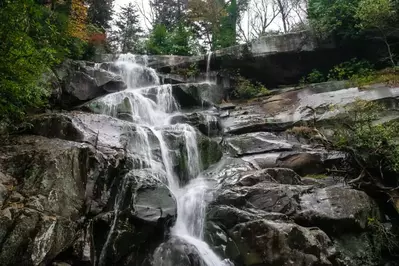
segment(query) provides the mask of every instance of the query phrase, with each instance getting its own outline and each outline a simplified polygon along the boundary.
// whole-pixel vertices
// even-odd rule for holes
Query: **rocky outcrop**
[[[171,236],[169,230],[175,222],[178,204],[165,182],[167,171],[173,171],[181,185],[190,184],[193,191],[198,189],[189,177],[199,174],[212,185],[205,201],[210,203],[206,211],[204,239],[220,257],[237,265],[367,265],[383,265],[388,259],[382,255],[387,246],[392,223],[374,199],[365,193],[344,183],[340,171],[334,171],[346,163],[346,153],[329,150],[322,145],[328,140],[312,127],[314,123],[326,125],[335,119],[345,105],[353,103],[355,98],[386,103],[387,106],[396,106],[398,88],[344,89],[331,83],[299,89],[286,89],[267,97],[248,102],[221,104],[224,92],[209,84],[178,84],[144,88],[141,95],[129,95],[129,90],[118,94],[112,100],[113,105],[108,105],[106,93],[122,89],[125,85],[119,82],[118,67],[112,64],[95,65],[81,62],[70,62],[67,68],[58,72],[57,77],[62,84],[62,91],[55,91],[55,99],[81,111],[53,112],[30,116],[22,135],[8,137],[0,148],[0,264],[8,266],[21,265],[31,266],[46,265],[177,265],[203,266],[208,264],[200,254],[209,247],[201,242],[202,252],[185,235]],[[137,124],[138,103],[133,96],[146,99],[145,103],[169,101],[164,92],[172,92],[183,110],[178,113],[176,106],[165,105],[169,112],[175,112],[168,126],[162,125],[162,131],[156,131],[157,124]],[[305,138],[291,129],[297,125],[307,125],[313,135]],[[147,68],[137,82],[154,82],[152,72]],[[170,169],[166,169],[164,160],[172,161]],[[197,166],[189,162],[198,159],[202,164]],[[397,119],[393,111],[388,119]],[[162,156],[166,149],[171,156]],[[140,113],[142,117],[153,115]]]
[[[70,113],[58,113],[34,116],[30,119],[32,126],[25,132],[33,135],[11,138],[1,148],[0,166],[1,180],[0,190],[2,211],[0,217],[3,225],[0,230],[1,242],[0,265],[45,265],[53,261],[63,261],[73,265],[96,265],[101,262],[122,265],[141,264],[162,241],[168,227],[173,224],[176,214],[176,203],[168,188],[162,183],[152,177],[152,173],[144,170],[126,171],[142,166],[144,161],[140,152],[128,154],[129,147],[137,145],[134,125],[108,116],[72,112]]]
[[[313,126],[314,123],[321,124],[328,124],[344,111],[345,106],[353,103],[357,100],[374,101],[384,104],[389,108],[396,106],[399,93],[399,88],[392,88],[384,86],[373,85],[366,89],[354,88],[344,89],[339,86],[335,86],[330,83],[326,83],[325,86],[312,86],[308,88],[288,91],[271,97],[261,98],[248,104],[237,105],[234,110],[229,110],[224,116],[222,121],[225,134],[240,134],[259,131],[284,131],[296,125],[308,125]],[[398,114],[393,111],[392,114],[395,118]]]
[[[219,86],[214,84],[208,83],[198,83],[196,84],[190,83],[188,84],[176,84],[172,86],[173,95],[180,104],[182,108],[189,108],[195,106],[199,107],[210,106],[214,104],[220,104],[224,98],[224,94],[223,89]]]
[[[59,93],[61,94],[54,97],[56,100],[54,104],[60,105],[65,108],[69,108],[93,99],[111,92],[120,91],[126,89],[126,85],[120,76],[114,73],[101,68],[97,67],[93,63],[81,61],[80,62],[74,61],[66,61],[54,71],[61,85],[61,90],[55,93]]]
[[[371,86],[370,90],[348,89],[338,86],[328,87],[329,82],[324,86],[320,85],[298,90],[286,90],[279,94],[244,103],[219,105],[222,130],[224,134],[222,142],[227,157],[206,171],[207,176],[218,180],[219,187],[213,202],[209,207],[206,231],[206,238],[214,247],[220,256],[229,258],[237,265],[376,265],[383,262],[381,253],[388,247],[378,239],[382,236],[380,230],[385,231],[385,218],[381,214],[380,205],[366,193],[347,186],[329,169],[342,169],[348,159],[345,153],[323,149],[323,143],[329,143],[317,130],[299,133],[291,129],[296,125],[308,125],[315,122],[327,127],[343,111],[343,107],[354,102],[357,94],[363,100],[384,102],[389,108],[396,98],[394,88],[385,88],[385,92]],[[361,246],[364,251],[360,252],[355,246]],[[378,229],[370,224],[378,224]]]

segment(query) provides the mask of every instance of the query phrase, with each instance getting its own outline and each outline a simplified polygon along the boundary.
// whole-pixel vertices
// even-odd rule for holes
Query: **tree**
[[[323,38],[333,36],[343,40],[348,39],[352,39],[359,35],[359,30],[354,26],[358,24],[358,20],[355,16],[360,0],[309,0],[308,14],[310,23],[313,29]]]
[[[83,0],[71,0],[70,14],[69,19],[69,23],[68,30],[70,35],[77,38],[84,40],[88,39],[87,32],[87,7],[84,2]]]
[[[367,31],[371,31],[377,36],[373,36],[373,38],[376,38],[382,41],[386,45],[389,60],[394,67],[396,66],[393,53],[389,41],[389,37],[397,33],[398,30],[397,25],[397,15],[390,0],[362,0],[360,3],[355,15],[355,17],[359,20],[358,27],[363,30]]]
[[[151,0],[150,5],[154,18],[153,25],[158,25],[163,24],[168,30],[172,30],[179,24],[185,22],[185,15],[187,8],[188,4],[188,0]]]
[[[49,72],[52,66],[59,63],[66,57],[80,58],[86,52],[87,44],[86,8],[82,0],[58,1],[17,0],[19,1],[3,0],[0,5],[0,120],[5,121],[16,118],[21,118],[23,114],[32,109],[45,106],[49,94],[48,87],[43,82],[43,74]]]
[[[97,27],[102,28],[104,31],[110,28],[110,22],[112,18],[113,12],[113,4],[114,0],[88,0],[89,7],[88,10],[88,14],[89,22]]]
[[[279,14],[277,7],[273,4],[273,0],[252,0],[249,5],[247,13],[247,18],[246,25],[247,29],[245,29],[242,22],[238,23],[238,27],[241,38],[246,42],[249,42],[250,40],[258,38],[266,34],[270,25],[273,23]]]
[[[236,43],[237,35],[237,24],[240,20],[242,12],[247,8],[248,0],[231,0],[227,1],[223,0],[189,0],[189,11],[188,15],[190,20],[193,24],[199,37],[203,39],[205,43],[209,45],[212,50],[234,45]]]
[[[151,33],[146,45],[147,53],[151,54],[170,55],[168,54],[181,55],[192,55],[196,53],[196,44],[193,37],[192,32],[182,24],[178,25],[173,31],[168,31],[166,27],[162,25],[156,25]]]
[[[130,3],[122,7],[117,19],[116,18],[115,25],[116,29],[112,33],[112,41],[116,43],[116,45],[123,54],[128,52],[135,53],[141,52],[139,46],[141,34],[144,32],[140,26],[139,15],[136,6]]]
[[[62,60],[68,50],[66,46],[69,44],[68,27],[67,13],[61,14],[45,6],[37,4],[34,0],[21,0],[17,1],[2,1],[0,4],[0,36],[1,40],[0,47],[0,120],[21,117],[26,110],[43,106],[49,93],[39,82],[42,75],[48,68]],[[70,8],[66,8],[62,10],[67,10]]]

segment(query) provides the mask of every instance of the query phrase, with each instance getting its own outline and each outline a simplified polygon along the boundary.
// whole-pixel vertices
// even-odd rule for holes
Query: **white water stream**
[[[197,144],[197,134],[195,129],[187,124],[179,124],[171,125],[169,121],[172,116],[179,112],[179,106],[173,97],[171,85],[160,85],[157,73],[153,69],[137,64],[133,55],[120,55],[115,65],[121,69],[121,74],[128,87],[126,91],[110,94],[101,99],[103,113],[117,117],[118,108],[122,103],[130,108],[131,117],[136,126],[136,138],[131,147],[132,153],[140,154],[144,161],[142,168],[149,167],[154,177],[163,176],[162,181],[167,185],[177,200],[177,220],[171,231],[172,235],[176,237],[195,248],[199,256],[207,266],[215,266],[230,265],[230,263],[222,261],[203,240],[205,215],[208,199],[210,195],[210,183],[205,179],[201,178],[201,165],[199,152]],[[173,157],[165,137],[165,131],[174,132],[183,138],[185,143],[188,172],[187,180],[190,180],[182,187],[179,178],[173,169]],[[156,160],[150,146],[150,133],[158,140],[161,152],[162,162]],[[164,253],[155,251],[154,261],[162,261],[162,265],[169,266],[186,266],[184,265],[177,265]],[[103,257],[110,242],[108,238],[99,261],[99,266],[105,265]],[[115,202],[115,215],[109,236],[114,229],[118,214],[118,202]],[[119,195],[117,201],[123,199],[124,195]],[[120,193],[124,193],[124,188],[120,188]],[[209,61],[206,70],[209,72]],[[126,182],[122,182],[122,186],[126,186]]]

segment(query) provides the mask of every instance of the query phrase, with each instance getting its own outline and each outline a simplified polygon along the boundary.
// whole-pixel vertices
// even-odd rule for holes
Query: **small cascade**
[[[213,53],[212,51],[208,53],[207,56],[206,74],[206,81],[207,83],[211,83],[210,76],[210,69],[211,61]]]
[[[157,179],[163,181],[174,195],[177,203],[177,220],[171,231],[173,237],[193,247],[201,260],[208,266],[215,266],[232,265],[222,261],[203,240],[206,207],[212,196],[211,193],[212,183],[201,176],[201,163],[197,140],[197,131],[191,126],[187,124],[170,124],[170,119],[178,113],[180,108],[173,96],[171,85],[161,85],[154,69],[138,64],[133,54],[122,55],[115,63],[128,86],[127,90],[110,94],[98,100],[98,108],[99,112],[116,117],[120,117],[121,113],[129,115],[132,122],[136,124],[135,134],[126,150],[135,155],[139,155],[142,161],[138,168],[146,169]],[[170,134],[184,141],[185,158],[187,167],[184,185],[179,179],[178,175],[174,171],[174,157],[169,146],[168,138]],[[105,265],[104,255],[111,244],[113,232],[116,226],[119,209],[128,185],[128,181],[124,180],[121,185],[114,207],[114,219],[106,242],[101,253],[99,265]],[[153,265],[178,266],[174,261],[172,255],[173,251],[165,247],[164,242],[155,252],[153,256]],[[154,137],[157,141],[160,151],[160,155],[153,152],[150,141]],[[207,77],[209,70],[209,61],[207,71]],[[208,57],[210,61],[211,53]]]

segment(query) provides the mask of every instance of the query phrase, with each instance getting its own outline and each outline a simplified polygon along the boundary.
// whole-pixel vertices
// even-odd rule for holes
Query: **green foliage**
[[[385,109],[384,107],[375,103],[358,100],[353,104],[347,107],[345,113],[339,121],[346,121],[341,124],[336,125],[333,141],[335,148],[340,150],[347,151],[354,156],[360,167],[368,169],[369,172],[373,173],[393,172],[399,175],[399,144],[398,146],[399,133],[398,129],[399,124],[396,122],[381,124],[375,123],[379,113],[383,112]]]
[[[342,63],[336,66],[332,69],[329,71],[328,78],[330,80],[342,80],[351,79],[355,77],[357,77],[368,76],[373,70],[373,66],[368,62],[364,60],[360,60],[360,61],[355,58],[354,59]]]
[[[364,31],[368,32],[372,31],[374,35],[384,43],[386,47],[387,58],[390,62],[392,66],[396,66],[395,57],[394,53],[392,51],[391,44],[389,40],[389,36],[396,36],[397,30],[397,24],[399,21],[397,14],[397,12],[394,8],[394,2],[391,2],[391,0],[361,0],[361,1],[355,15],[359,22],[357,27]]]
[[[115,22],[115,30],[111,32],[112,38],[111,38],[117,48],[117,50],[123,53],[138,53],[143,51],[142,46],[140,42],[140,38],[143,31],[140,26],[139,15],[137,10],[135,6],[130,2],[128,5],[121,7],[121,10]]]
[[[310,73],[306,76],[302,78],[300,82],[301,84],[316,83],[320,83],[326,81],[326,78],[323,73],[322,73],[316,69],[313,69],[311,73]]]
[[[260,83],[258,82],[254,84],[249,80],[241,76],[238,76],[235,90],[234,91],[234,96],[241,99],[248,99],[256,97],[265,96],[270,94],[270,91]]]
[[[322,37],[325,38],[331,36],[336,35],[342,38],[353,38],[360,33],[359,31],[355,26],[358,22],[355,16],[360,0],[309,0],[308,15],[310,24],[315,31]]]
[[[114,0],[89,0],[87,1],[89,5],[88,12],[89,23],[94,25],[102,29],[103,29],[103,31],[110,28],[110,22],[112,18],[113,12],[113,4]]]
[[[358,86],[360,87],[372,84],[383,83],[387,85],[388,86],[398,86],[399,84],[399,72],[394,68],[389,68],[379,71],[374,71],[367,75],[360,76],[358,75],[354,75],[350,80],[350,85],[353,86]]]
[[[192,55],[196,53],[196,44],[194,40],[193,35],[189,28],[184,27],[183,25],[179,25],[175,27],[173,31],[169,32],[164,25],[160,24],[156,25],[150,35],[149,39],[146,44],[147,53],[152,54],[167,55],[171,54],[176,55]]]
[[[44,88],[38,85],[39,79],[49,65],[60,62],[60,54],[63,55],[68,51],[57,50],[60,38],[57,28],[51,23],[54,17],[46,11],[46,9],[34,3],[33,0],[23,0],[19,1],[7,1],[0,9],[0,32],[2,41],[0,45],[0,120],[9,117],[20,117],[26,109],[42,106],[48,93]]]
[[[381,29],[386,27],[390,27],[390,23],[392,23],[396,15],[396,13],[393,7],[393,3],[389,0],[361,0],[360,4],[356,11],[355,16],[359,20],[358,26],[362,29],[369,29],[375,27]]]
[[[12,1],[8,0],[0,2],[0,36],[1,40],[0,47],[0,120],[21,118],[27,111],[45,106],[49,93],[47,84],[41,82],[44,73],[48,72],[52,66],[59,63],[67,56],[79,58],[87,51],[87,41],[71,36],[77,32],[71,31],[71,25],[75,26],[79,24],[71,24],[69,18],[69,12],[71,12],[71,6],[67,4],[54,4],[51,8],[40,4],[33,0],[24,0]]]
[[[171,72],[172,74],[176,74],[182,76],[186,78],[194,77],[200,73],[200,72],[196,63],[193,63],[188,66],[190,67],[184,68],[179,67],[177,68],[172,68]]]

